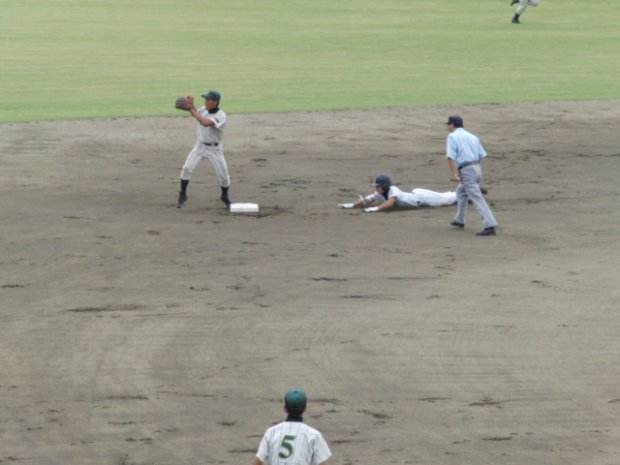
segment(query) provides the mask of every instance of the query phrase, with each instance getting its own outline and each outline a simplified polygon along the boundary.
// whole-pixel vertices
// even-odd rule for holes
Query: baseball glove
[[[175,108],[181,110],[188,111],[192,108],[187,98],[183,97],[179,97],[175,102]]]

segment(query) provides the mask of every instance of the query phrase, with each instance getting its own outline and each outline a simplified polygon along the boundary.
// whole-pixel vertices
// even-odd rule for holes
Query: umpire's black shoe
[[[489,227],[485,228],[481,231],[475,234],[478,236],[492,236],[496,235],[496,232],[495,227]]]
[[[510,4],[510,6],[512,6],[520,2],[518,1],[520,0],[512,0]]]
[[[452,226],[462,229],[465,227],[465,224],[455,221],[453,221],[449,224]]]
[[[188,197],[185,193],[181,192],[179,192],[179,196],[177,202],[177,208],[181,208],[187,202],[188,198]]]

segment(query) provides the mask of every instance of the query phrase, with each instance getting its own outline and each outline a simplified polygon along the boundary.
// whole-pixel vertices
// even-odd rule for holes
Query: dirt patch
[[[195,171],[185,208],[175,208],[180,168],[194,142],[195,126],[187,117],[0,125],[1,178],[0,339],[3,367],[0,377],[0,463],[91,464],[250,463],[264,429],[283,418],[280,399],[288,387],[303,386],[311,397],[306,420],[323,431],[334,451],[333,463],[518,464],[615,463],[620,455],[619,343],[620,261],[618,257],[620,148],[618,140],[620,101],[598,101],[248,115],[230,114],[224,148],[231,169],[233,201],[259,203],[260,215],[230,215],[221,204],[215,176],[206,162]],[[336,207],[371,191],[370,178],[387,171],[402,189],[453,190],[445,159],[446,117],[460,113],[468,129],[480,136],[490,155],[483,165],[487,197],[500,224],[497,237],[475,237],[482,221],[471,208],[464,231],[451,229],[454,207],[371,214]]]

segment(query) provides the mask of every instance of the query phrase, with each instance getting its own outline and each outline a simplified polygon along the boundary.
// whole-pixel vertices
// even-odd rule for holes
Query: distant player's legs
[[[514,1],[510,4],[512,5],[515,3],[519,3],[519,6],[516,11],[514,17],[513,15],[512,23],[514,24],[518,24],[520,23],[519,19],[522,14],[527,8],[528,4],[533,4],[531,5],[537,6],[539,0],[512,0]],[[534,2],[536,3],[531,3]]]
[[[529,0],[519,0],[519,6],[516,11],[516,15],[519,16],[521,16],[525,10],[526,10],[529,3]]]

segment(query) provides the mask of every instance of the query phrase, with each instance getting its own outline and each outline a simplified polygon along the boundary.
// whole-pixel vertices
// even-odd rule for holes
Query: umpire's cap
[[[221,93],[215,90],[210,90],[209,92],[202,95],[203,98],[207,100],[215,100],[219,102],[221,99]]]
[[[307,401],[306,393],[302,389],[294,388],[289,390],[286,394],[284,398],[285,405],[290,408],[305,408]]]
[[[386,189],[390,189],[389,188],[392,184],[392,182],[390,176],[384,173],[377,175],[373,184],[374,187],[382,187]]]
[[[463,120],[461,116],[455,115],[450,115],[446,124],[448,125],[453,124],[457,128],[462,128],[463,126]]]

